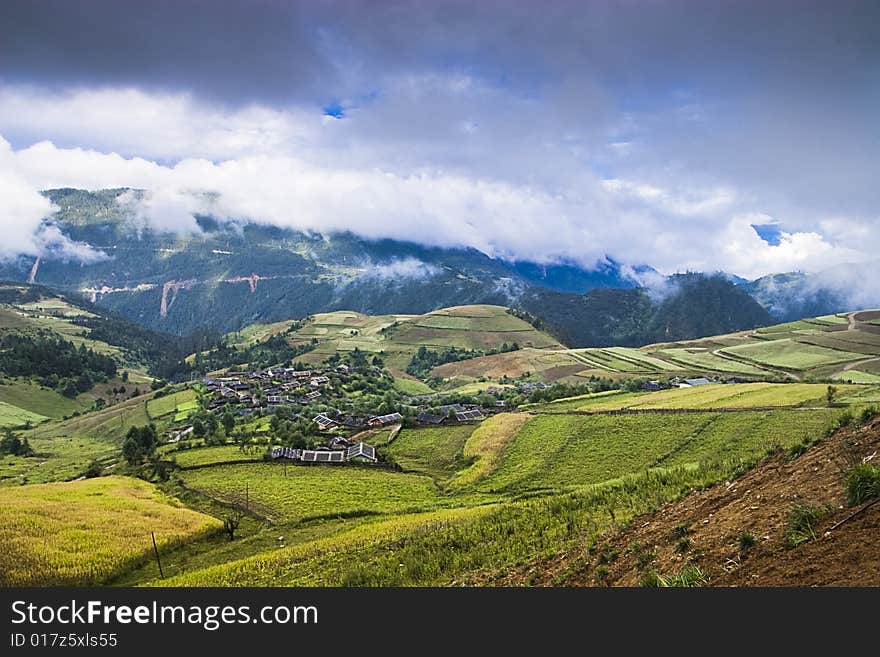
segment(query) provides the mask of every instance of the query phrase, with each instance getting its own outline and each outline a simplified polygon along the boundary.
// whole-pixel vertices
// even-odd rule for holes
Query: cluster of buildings
[[[340,464],[350,462],[356,462],[373,463],[377,462],[376,452],[374,447],[363,442],[350,443],[344,439],[334,439],[333,444],[329,448],[309,450],[286,447],[275,447],[272,451],[272,459],[277,460],[283,460],[309,464],[317,464],[321,463],[330,464]]]
[[[224,376],[214,379],[203,379],[202,383],[212,397],[208,405],[208,410],[217,410],[226,405],[234,405],[238,407],[236,413],[240,415],[250,415],[258,409],[265,409],[271,412],[280,406],[295,404],[306,405],[324,397],[334,396],[338,394],[331,376],[335,379],[344,378],[353,373],[353,367],[342,364],[330,372],[319,370],[302,370],[290,367],[274,368],[252,372],[231,372]]]

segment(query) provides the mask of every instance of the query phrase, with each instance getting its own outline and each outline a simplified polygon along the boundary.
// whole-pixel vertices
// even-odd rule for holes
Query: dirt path
[[[848,371],[857,367],[858,366],[875,362],[880,362],[880,358],[871,358],[865,360],[857,361],[845,364],[843,367],[842,371]]]

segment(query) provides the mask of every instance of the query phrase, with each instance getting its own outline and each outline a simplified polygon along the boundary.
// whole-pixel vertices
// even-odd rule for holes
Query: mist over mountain
[[[631,266],[608,258],[591,270],[569,262],[546,264],[493,258],[476,249],[431,247],[399,240],[368,240],[350,233],[317,234],[243,221],[219,221],[209,215],[195,215],[196,229],[187,233],[161,230],[138,214],[139,191],[122,188],[88,191],[64,188],[43,192],[58,210],[44,224],[88,257],[48,252],[43,258],[19,257],[0,262],[0,278],[37,283],[82,296],[151,329],[183,335],[204,329],[220,332],[233,331],[254,322],[267,322],[345,308],[369,314],[422,313],[445,306],[487,303],[521,307],[542,320],[570,346],[631,345],[690,338],[765,325],[779,320],[863,307],[851,303],[871,300],[844,294],[847,283],[860,269],[839,268],[823,278],[790,273],[747,282],[721,273],[710,276],[691,274],[665,277],[646,265]],[[836,287],[821,287],[823,281]]]

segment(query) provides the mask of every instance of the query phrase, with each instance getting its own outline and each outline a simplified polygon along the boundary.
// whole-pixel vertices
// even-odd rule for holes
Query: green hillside
[[[504,375],[515,377],[530,373],[547,382],[576,382],[594,377],[662,379],[708,376],[722,379],[737,377],[750,380],[775,379],[803,380],[816,379],[832,379],[843,382],[872,383],[880,370],[880,330],[872,323],[875,311],[861,311],[808,319],[742,332],[692,340],[650,345],[636,349],[618,347],[500,354],[438,366],[433,372],[434,376],[468,381],[483,376],[498,378]]]
[[[422,347],[437,352],[451,347],[480,353],[512,345],[542,349],[557,349],[563,346],[554,338],[508,312],[506,307],[483,305],[446,308],[423,315],[366,316],[358,313],[345,311],[317,314],[293,334],[292,343],[298,346],[316,340],[319,346],[298,360],[316,364],[331,354],[357,349],[370,353],[382,353],[386,364],[399,371],[405,371],[415,353]]]

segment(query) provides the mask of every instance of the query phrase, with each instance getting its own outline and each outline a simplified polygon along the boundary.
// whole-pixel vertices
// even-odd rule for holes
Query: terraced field
[[[778,368],[797,370],[805,370],[824,365],[838,364],[863,359],[865,355],[858,353],[827,348],[789,339],[725,348],[724,353],[760,364]]]
[[[790,447],[806,439],[821,438],[841,412],[835,409],[811,410],[750,411],[741,413],[705,413],[649,415],[539,415],[530,420],[515,437],[496,470],[478,484],[478,489],[489,492],[508,492],[541,489],[555,489],[596,484],[651,468],[681,466],[707,460],[755,458],[773,446]]]
[[[782,406],[826,406],[827,384],[801,384],[797,383],[781,384],[759,382],[739,384],[714,384],[683,388],[675,388],[647,393],[618,393],[593,395],[561,400],[528,408],[536,412],[594,411],[608,411],[624,409],[702,409],[725,408],[760,408]],[[857,393],[864,388],[854,385],[839,385],[837,394],[841,397]]]
[[[767,375],[766,370],[762,370],[754,365],[721,357],[704,348],[673,348],[658,350],[657,355],[687,368],[708,372],[714,372],[733,373],[760,376]]]
[[[351,351],[356,347],[362,351],[373,352],[384,351],[386,361],[390,366],[402,371],[406,369],[413,355],[422,346],[435,350],[451,347],[486,350],[502,347],[503,343],[540,348],[561,348],[560,343],[548,335],[506,312],[506,308],[499,306],[477,305],[448,308],[419,316],[402,315],[368,316],[348,311],[319,314],[302,328],[295,332],[292,341],[296,345],[316,339],[319,344],[315,350],[298,358],[301,362],[316,363],[337,351]]]
[[[560,350],[545,349],[533,354],[525,350],[512,354],[502,354],[436,367],[432,374],[439,377],[466,378],[534,375],[546,382],[576,382],[590,376],[603,376],[616,379],[639,377],[668,378],[674,376],[711,376],[725,378],[735,375],[752,379],[764,379],[781,376],[797,379],[812,377],[820,380],[830,378],[845,380],[844,369],[860,360],[880,355],[880,335],[869,322],[878,321],[873,310],[800,320],[755,330],[680,342],[650,345],[636,349],[616,347]],[[872,378],[856,374],[852,381],[869,382]],[[876,373],[859,366],[853,369],[870,374]]]

